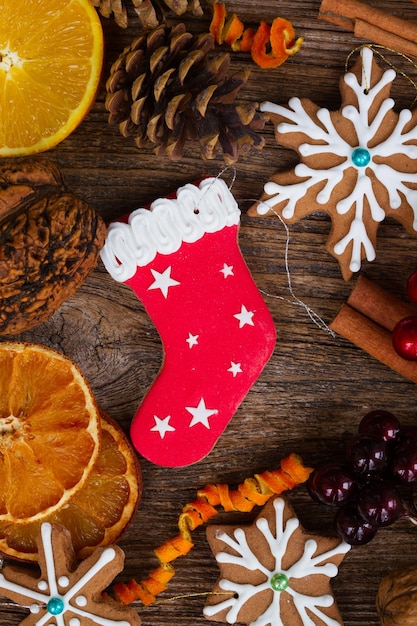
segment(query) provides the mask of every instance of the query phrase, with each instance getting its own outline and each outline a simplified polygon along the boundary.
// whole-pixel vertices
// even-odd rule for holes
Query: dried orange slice
[[[108,416],[102,414],[102,448],[96,463],[84,487],[72,498],[70,502],[43,520],[24,524],[16,524],[0,521],[0,551],[9,556],[23,560],[33,561],[37,559],[36,537],[39,532],[42,521],[46,521],[63,525],[70,531],[77,556],[82,559],[92,553],[95,548],[115,542],[126,528],[136,511],[142,492],[141,470],[134,451],[125,434]]]
[[[95,99],[101,74],[103,55],[103,33],[99,17],[90,0],[10,0],[3,0],[1,4],[0,39],[0,156],[17,156],[43,151],[56,145],[71,133],[85,117]]]
[[[0,520],[26,522],[41,519],[66,503],[81,489],[88,477],[100,451],[101,429],[100,415],[92,393],[82,373],[72,361],[59,353],[39,345],[6,342],[0,344]]]

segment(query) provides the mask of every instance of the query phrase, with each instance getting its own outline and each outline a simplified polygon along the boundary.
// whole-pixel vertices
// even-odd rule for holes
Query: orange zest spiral
[[[132,580],[128,583],[118,582],[113,588],[115,598],[125,605],[139,599],[146,606],[152,604],[158,594],[167,589],[167,585],[174,575],[175,571],[171,563],[179,557],[187,554],[193,546],[191,535],[192,531],[206,522],[218,513],[217,506],[226,511],[250,512],[255,506],[262,506],[273,496],[289,490],[306,481],[313,469],[304,466],[301,457],[293,453],[282,460],[280,468],[272,471],[266,471],[248,478],[235,489],[230,489],[226,484],[209,484],[202,489],[197,491],[197,498],[184,506],[178,520],[179,534],[153,550],[159,561],[159,567],[152,571],[147,578],[143,579],[139,582]]]

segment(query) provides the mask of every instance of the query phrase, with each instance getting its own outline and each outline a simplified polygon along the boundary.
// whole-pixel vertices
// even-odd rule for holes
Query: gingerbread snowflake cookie
[[[39,551],[40,578],[16,566],[6,566],[0,574],[0,594],[30,609],[30,615],[21,622],[21,626],[110,626],[140,626],[140,618],[135,611],[102,596],[103,591],[123,568],[124,555],[121,549],[116,546],[98,548],[90,557],[83,561],[76,567],[70,534],[64,527],[43,523],[38,541]]]
[[[417,232],[417,111],[403,110],[398,114],[393,110],[395,102],[389,97],[392,83],[396,75],[393,69],[383,71],[376,62],[371,48],[365,46],[352,70],[342,77],[340,86],[342,105],[338,112],[319,107],[307,99],[292,98],[286,107],[268,102],[262,103],[261,110],[268,112],[274,124],[277,142],[298,152],[301,162],[293,169],[275,174],[265,186],[261,201],[249,209],[251,215],[279,214],[287,223],[294,223],[312,212],[325,212],[331,217],[332,227],[326,248],[339,262],[343,277],[347,280],[360,269],[363,260],[374,261],[376,254],[376,236],[379,223],[386,217],[394,217],[411,233]]]
[[[335,537],[327,537],[311,534],[302,528],[291,506],[285,498],[277,497],[267,504],[253,524],[246,527],[210,526],[207,531],[207,538],[221,570],[221,575],[204,609],[204,614],[208,619],[233,624],[237,622],[255,626],[335,626],[342,623],[338,608],[330,587],[329,579],[337,575],[339,565],[350,548],[348,544]]]

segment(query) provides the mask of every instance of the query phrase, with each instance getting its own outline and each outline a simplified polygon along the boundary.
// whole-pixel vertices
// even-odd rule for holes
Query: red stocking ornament
[[[132,422],[131,438],[139,453],[155,464],[173,467],[189,465],[200,460],[210,452],[252,385],[259,376],[273,351],[276,337],[274,323],[243,258],[237,243],[240,214],[236,201],[223,180],[209,177],[198,185],[188,184],[178,190],[175,198],[160,198],[152,203],[150,209],[137,209],[129,215],[128,223],[114,222],[110,224],[101,258],[112,277],[130,286],[140,299],[159,332],[164,348],[164,362],[159,374],[144,398]]]

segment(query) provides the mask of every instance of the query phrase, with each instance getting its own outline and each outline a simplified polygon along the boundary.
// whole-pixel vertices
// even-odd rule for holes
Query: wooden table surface
[[[144,492],[138,512],[120,543],[126,554],[126,565],[118,580],[142,579],[157,565],[152,549],[177,533],[176,523],[182,506],[195,498],[196,489],[212,481],[235,485],[257,472],[278,467],[281,459],[294,450],[308,465],[336,455],[366,412],[380,407],[392,411],[406,424],[416,424],[416,386],[341,337],[334,337],[313,323],[304,308],[291,302],[285,267],[286,231],[276,218],[250,218],[245,214],[252,201],[260,195],[264,183],[275,171],[296,163],[296,154],[276,145],[271,123],[263,131],[266,141],[264,149],[238,159],[233,192],[243,212],[239,240],[242,252],[273,316],[278,336],[274,354],[208,457],[191,466],[178,469],[158,467],[141,458]],[[162,363],[162,347],[157,330],[132,290],[110,278],[101,262],[82,287],[47,322],[18,337],[56,348],[77,362],[91,384],[100,405],[128,431],[130,421]],[[195,145],[187,144],[182,161],[173,162],[155,157],[150,151],[139,150],[106,122],[104,81],[96,102],[87,118],[69,138],[47,154],[61,169],[69,189],[89,202],[109,221],[204,175],[217,175],[224,166],[221,158],[204,163]],[[240,99],[261,102],[267,99],[284,104],[293,96],[306,96],[321,106],[336,110],[340,103],[338,84],[350,51],[363,43],[351,34],[317,19],[320,0],[227,0],[228,12],[236,11],[246,24],[270,21],[278,14],[291,20],[297,35],[306,39],[301,51],[276,70],[264,71],[254,65],[246,55],[232,54],[232,69],[251,68],[251,75]],[[396,567],[416,563],[417,530],[403,520],[380,532],[370,544],[350,550],[332,584],[346,626],[379,624],[374,600],[380,579]],[[337,262],[324,248],[331,224],[326,216],[314,214],[290,228],[289,265],[295,295],[329,324],[355,284],[356,277],[347,283],[342,279]],[[201,528],[193,534],[196,545],[189,555],[176,561],[176,575],[158,603],[148,608],[137,605],[144,626],[202,626],[208,623],[202,615],[205,595],[191,595],[210,592],[219,572]],[[417,266],[416,238],[410,237],[398,223],[387,219],[379,228],[377,258],[373,263],[364,263],[361,273],[405,300],[406,279]],[[332,512],[313,503],[302,486],[288,494],[306,529],[332,533]],[[106,40],[105,76],[118,54],[139,32],[139,23],[133,16],[126,31],[109,19],[102,19]],[[370,4],[417,23],[417,6],[409,0],[367,0]],[[397,78],[393,90],[397,110],[410,107],[416,95],[409,81]],[[25,611],[7,603],[0,608],[0,624],[19,624]],[[202,18],[184,18],[189,29],[196,33],[208,30],[209,14]],[[416,69],[399,56],[387,56],[398,67],[416,79]],[[237,517],[221,515],[221,520],[234,523]]]

